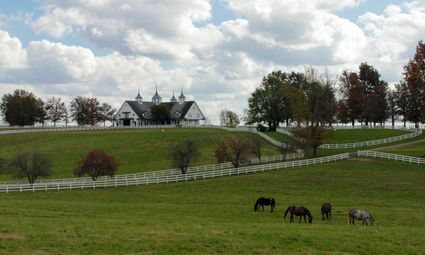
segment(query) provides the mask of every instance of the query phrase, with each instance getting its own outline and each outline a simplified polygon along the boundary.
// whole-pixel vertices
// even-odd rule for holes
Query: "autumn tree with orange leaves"
[[[414,58],[410,60],[404,68],[403,79],[400,84],[404,85],[400,87],[405,89],[404,94],[408,97],[408,101],[406,117],[407,120],[415,123],[415,127],[418,128],[420,122],[425,123],[425,44],[423,41],[419,41],[416,50]]]

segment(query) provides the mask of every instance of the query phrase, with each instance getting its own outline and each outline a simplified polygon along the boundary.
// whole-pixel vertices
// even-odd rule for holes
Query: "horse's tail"
[[[291,206],[287,208],[284,214],[284,219],[286,219],[287,214],[290,210]]]
[[[275,209],[276,202],[275,204],[275,199],[273,198],[271,198],[271,205],[272,211],[274,207]]]
[[[258,208],[259,200],[257,200],[254,206],[254,211],[256,212]]]

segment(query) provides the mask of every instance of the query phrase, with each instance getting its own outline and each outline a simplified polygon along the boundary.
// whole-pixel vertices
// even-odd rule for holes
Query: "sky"
[[[118,108],[124,100],[134,100],[139,88],[144,101],[150,101],[155,92],[155,85],[164,101],[168,101],[174,92],[179,95],[182,89],[188,100],[196,100],[204,114],[211,122],[217,124],[220,110],[226,108],[241,114],[248,105],[248,97],[259,85],[263,77],[274,70],[291,71],[302,71],[311,66],[322,72],[328,72],[336,79],[343,70],[356,71],[361,62],[366,62],[376,67],[388,83],[395,84],[402,78],[403,66],[413,57],[418,40],[425,40],[425,0],[265,0],[261,1],[245,0],[0,0],[0,96],[16,89],[27,89],[45,100],[53,96],[60,97],[68,103],[76,96],[95,97]]]

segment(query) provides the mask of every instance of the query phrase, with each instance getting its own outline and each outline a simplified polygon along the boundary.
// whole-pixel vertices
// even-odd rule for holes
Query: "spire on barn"
[[[186,98],[183,93],[183,89],[181,89],[181,93],[179,97],[179,103],[180,105],[184,103],[185,102],[185,98]]]
[[[173,91],[173,95],[171,99],[170,98],[170,102],[175,103],[177,102],[177,100],[174,95],[174,89]]]
[[[152,102],[156,104],[157,105],[159,105],[162,101],[162,99],[159,95],[157,89],[157,84],[156,87],[156,91],[153,97],[152,98]]]
[[[138,93],[135,99],[137,102],[142,103],[142,96],[140,94],[140,89],[138,89]]]

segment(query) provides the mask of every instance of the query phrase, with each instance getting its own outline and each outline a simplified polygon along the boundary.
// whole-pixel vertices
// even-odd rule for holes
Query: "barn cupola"
[[[136,97],[135,96],[135,100],[139,103],[142,103],[142,96],[140,94],[140,90],[138,90],[138,93]]]
[[[182,105],[185,101],[185,97],[183,93],[183,90],[181,90],[181,93],[179,97],[179,104]]]
[[[175,103],[177,102],[177,100],[174,95],[174,91],[173,90],[173,95],[171,99],[170,98],[170,102]]]
[[[152,97],[152,101],[155,105],[159,105],[162,101],[162,99],[159,95],[157,89],[157,85],[156,87],[156,91],[154,96]]]

